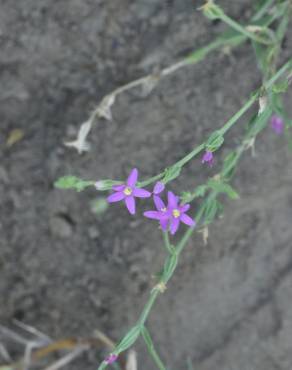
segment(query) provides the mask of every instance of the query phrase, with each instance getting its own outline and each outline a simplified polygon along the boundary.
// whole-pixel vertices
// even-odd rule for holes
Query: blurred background
[[[234,114],[261,83],[261,74],[257,67],[252,47],[247,43],[229,52],[213,52],[204,62],[182,69],[162,80],[154,91],[145,98],[137,88],[120,95],[112,110],[113,122],[100,120],[89,135],[92,151],[79,155],[75,149],[64,147],[64,142],[75,138],[80,126],[103,97],[117,87],[175,62],[196,48],[209,42],[225,28],[224,23],[207,21],[197,9],[203,3],[189,0],[24,0],[0,0],[0,197],[1,201],[0,238],[0,324],[11,329],[15,319],[36,328],[54,339],[70,337],[90,337],[97,328],[114,341],[119,340],[138,317],[155,282],[153,276],[162,266],[165,256],[161,234],[156,224],[142,218],[143,201],[136,217],[131,217],[120,203],[103,210],[103,194],[90,189],[80,193],[55,189],[53,183],[58,177],[70,174],[93,180],[107,178],[124,179],[133,167],[139,168],[141,180],[156,174],[182,157]],[[175,276],[151,313],[149,327],[162,358],[170,369],[188,369],[188,363],[201,370],[271,370],[292,368],[292,162],[286,139],[267,128],[260,136],[255,146],[256,156],[246,151],[233,184],[240,194],[240,200],[231,202],[225,199],[225,215],[211,226],[207,246],[203,243],[201,234],[194,234],[183,254]],[[202,166],[200,158],[193,160],[171,186],[175,192],[191,190],[217,172],[224,155],[239,142],[238,135],[243,133],[247,114],[230,133],[212,168]],[[228,14],[243,23],[253,14],[253,0],[217,1]],[[104,353],[87,351],[67,369],[96,369]],[[153,369],[154,365],[140,340],[135,347],[138,354],[138,369]],[[291,27],[284,44],[283,63],[292,52]],[[6,342],[3,332],[0,340],[15,361],[14,347]],[[292,115],[291,90],[286,96],[287,111]]]

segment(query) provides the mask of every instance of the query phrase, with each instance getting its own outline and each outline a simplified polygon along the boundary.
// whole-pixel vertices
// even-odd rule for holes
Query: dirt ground
[[[202,3],[189,0],[58,0],[0,0],[0,197],[1,201],[0,240],[0,324],[10,327],[13,318],[32,325],[54,338],[69,336],[89,337],[95,329],[99,329],[115,340],[119,339],[138,317],[153,285],[152,275],[159,270],[165,257],[160,233],[155,224],[140,217],[132,218],[121,205],[114,205],[98,218],[91,210],[90,204],[98,196],[94,190],[78,193],[54,189],[53,183],[60,175],[73,174],[87,179],[124,178],[132,167],[138,166],[142,179],[155,174],[181,157],[229,118],[260,83],[261,77],[256,67],[252,48],[247,44],[233,51],[230,55],[214,53],[203,63],[183,69],[161,82],[148,98],[142,98],[139,89],[119,96],[113,110],[113,122],[100,121],[91,134],[92,151],[80,156],[72,149],[64,147],[63,142],[74,138],[80,125],[103,96],[115,88],[160,67],[174,62],[191,50],[208,42],[225,27],[207,20],[195,9]],[[150,317],[149,328],[165,362],[170,369],[187,369],[188,358],[196,370],[287,370],[292,368],[292,153],[288,149],[286,140],[267,129],[256,142],[256,158],[246,152],[234,183],[241,197],[238,201],[226,202],[224,217],[211,226],[208,246],[203,246],[201,234],[194,235],[183,255],[176,274],[164,295],[160,297]],[[216,171],[220,158],[212,169],[203,168],[199,159],[192,161],[171,188],[179,191],[190,190]],[[229,14],[243,21],[250,16],[252,0],[218,1]],[[84,356],[69,369],[96,369],[101,352]],[[137,344],[139,370],[155,369],[141,342]],[[23,140],[8,148],[6,142],[12,129],[21,129],[24,133]],[[231,133],[221,154],[236,145],[236,133],[241,132],[240,124]],[[285,57],[292,53],[291,28],[285,44]],[[287,97],[287,109],[292,113],[291,90]]]

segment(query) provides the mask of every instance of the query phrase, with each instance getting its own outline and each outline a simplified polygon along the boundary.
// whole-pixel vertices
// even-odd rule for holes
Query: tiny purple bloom
[[[155,185],[153,190],[153,194],[157,195],[161,193],[165,188],[165,185],[163,183],[158,181]]]
[[[172,235],[176,233],[178,229],[181,222],[191,227],[195,226],[195,221],[186,214],[190,207],[190,204],[182,204],[184,205],[179,204],[179,198],[172,193],[173,192],[168,192],[168,203],[167,208],[159,196],[154,196],[154,200],[157,211],[148,211],[144,213],[145,217],[158,220],[160,223],[162,230],[167,232],[168,226]]]
[[[168,222],[168,218],[167,209],[164,203],[160,197],[156,195],[155,194],[153,198],[157,211],[148,211],[144,212],[144,216],[148,218],[158,220],[163,231],[165,231],[167,230]]]
[[[141,188],[137,188],[136,185],[138,178],[138,171],[135,167],[131,172],[127,180],[126,184],[118,185],[114,185],[112,188],[115,192],[108,197],[107,200],[110,203],[117,202],[123,200],[125,203],[128,210],[131,214],[135,214],[136,209],[135,202],[135,197],[142,198],[147,198],[151,196],[150,192],[146,190]]]
[[[214,157],[212,152],[207,150],[206,151],[203,156],[202,159],[202,163],[206,163],[210,166],[212,166],[214,162]]]
[[[276,115],[273,115],[271,119],[271,127],[276,134],[279,135],[283,133],[284,129],[284,122],[282,118]]]
[[[106,357],[104,361],[105,361],[106,364],[111,364],[117,360],[118,356],[114,354],[110,354],[110,355]]]
[[[175,193],[169,192],[168,193],[168,208],[169,222],[170,232],[173,236],[177,231],[181,222],[191,227],[195,226],[195,221],[185,213],[189,210],[190,206],[189,204],[183,204],[183,205],[178,203],[179,199],[178,197],[173,194]]]

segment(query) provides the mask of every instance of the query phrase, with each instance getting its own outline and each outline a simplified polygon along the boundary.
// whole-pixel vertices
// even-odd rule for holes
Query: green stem
[[[142,330],[142,335],[148,350],[154,361],[159,369],[160,370],[166,370],[166,368],[163,363],[158,354],[156,350],[149,332],[145,326],[144,326]]]
[[[219,130],[222,135],[223,137],[227,131],[231,129],[231,128],[241,117],[255,102],[258,99],[259,95],[257,92],[255,95],[254,93],[251,97],[238,112],[229,119],[223,127]]]
[[[272,4],[273,4],[274,0],[267,0],[258,11],[253,18],[254,21],[256,21],[260,19],[265,14]]]
[[[171,244],[169,238],[169,233],[167,232],[162,231],[164,243],[165,247],[169,254],[173,254],[175,251],[174,247]]]
[[[267,90],[269,90],[273,85],[285,72],[290,70],[291,68],[292,70],[292,58],[288,60],[275,74],[264,84],[264,88]]]
[[[147,319],[153,305],[159,293],[159,290],[157,289],[153,289],[150,294],[150,296],[142,312],[137,324],[143,326],[145,323]]]
[[[243,35],[259,43],[261,43],[267,45],[271,44],[271,41],[265,39],[259,36],[254,33],[249,31],[244,27],[235,21],[224,13],[223,13],[221,14],[220,15],[220,19],[227,24],[232,28],[239,32]]]
[[[241,44],[246,41],[248,37],[246,34],[242,34],[242,32],[232,34],[228,31],[222,33],[219,37],[209,44],[192,52],[190,55],[185,58],[185,62],[190,64],[194,64],[202,60],[211,52],[219,48],[226,46],[237,46]],[[251,19],[251,22],[258,22],[265,14],[273,2],[273,0],[268,0]],[[267,27],[277,18],[278,14],[274,15],[262,21],[259,25],[263,27]]]
[[[258,91],[253,93],[250,99],[243,105],[241,109],[228,120],[219,130],[223,137],[232,127],[243,115],[257,100],[259,96],[260,88]],[[268,91],[278,79],[287,71],[291,68],[292,58],[282,66],[263,86]],[[173,166],[183,167],[187,163],[202,151],[204,150],[206,144],[206,140],[205,142],[196,147],[189,153],[177,162],[172,165]],[[164,175],[164,171],[138,184],[141,187],[143,187],[161,179]]]

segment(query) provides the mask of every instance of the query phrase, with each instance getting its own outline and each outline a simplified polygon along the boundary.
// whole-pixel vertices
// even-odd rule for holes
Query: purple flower
[[[214,157],[212,152],[207,150],[206,150],[202,158],[202,163],[206,163],[210,166],[212,166],[214,162]]]
[[[185,213],[189,210],[190,206],[188,203],[183,205],[179,204],[179,198],[172,193],[173,192],[168,192],[168,203],[167,208],[159,196],[154,196],[154,200],[157,211],[148,211],[144,213],[145,217],[158,220],[160,223],[162,230],[165,231],[169,228],[172,235],[176,233],[178,229],[181,222],[191,227],[195,226],[195,221],[191,218]]]
[[[157,195],[161,193],[165,188],[165,185],[163,183],[158,181],[155,185],[153,190],[153,194]]]
[[[159,196],[154,195],[153,199],[156,207],[157,211],[148,211],[144,212],[144,216],[148,218],[158,220],[163,231],[166,231],[168,226],[168,220],[167,207]]]
[[[108,197],[107,200],[110,203],[117,202],[123,199],[130,214],[135,214],[135,197],[142,198],[147,198],[151,196],[151,193],[146,190],[141,188],[137,188],[136,185],[138,178],[138,171],[135,167],[131,172],[127,180],[126,184],[116,185],[112,187],[115,192]]]
[[[195,226],[195,221],[185,213],[189,210],[190,206],[189,204],[184,204],[182,205],[177,202],[179,202],[179,198],[169,191],[168,194],[168,205],[167,210],[169,217],[169,224],[170,232],[172,235],[176,233],[179,227],[181,221],[182,222],[191,227]]]
[[[271,119],[271,127],[275,133],[279,135],[283,133],[284,129],[284,122],[282,118],[276,115],[273,115]]]
[[[104,361],[105,361],[106,364],[111,364],[117,360],[118,356],[119,355],[111,354],[110,355],[106,357]]]

